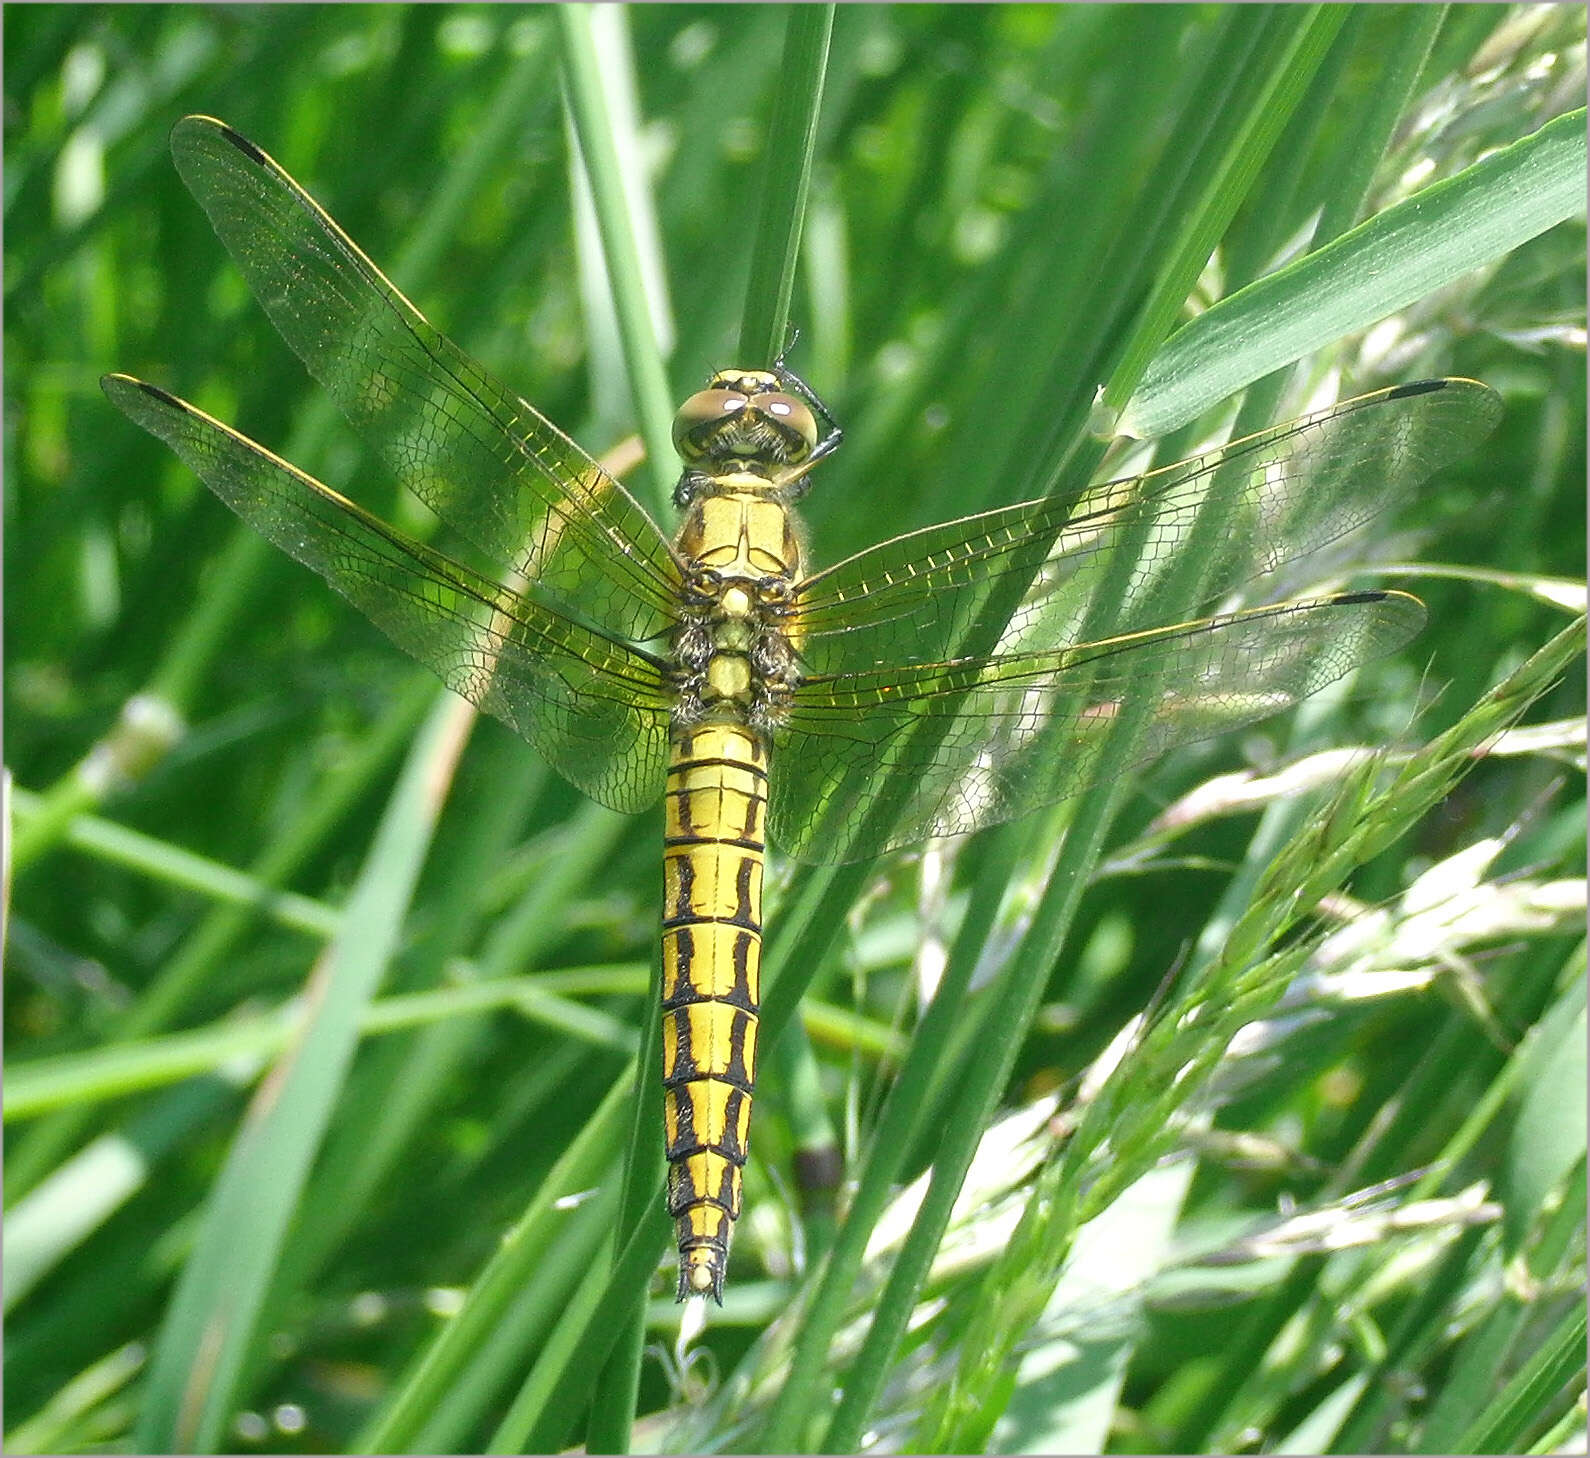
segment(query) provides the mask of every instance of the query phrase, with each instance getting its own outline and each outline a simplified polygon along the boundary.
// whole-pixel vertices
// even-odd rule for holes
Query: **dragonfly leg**
[[[807,469],[836,450],[843,441],[843,432],[826,405],[811,387],[795,372],[783,364],[782,356],[773,369],[783,387],[803,399],[817,417],[821,430],[818,440],[802,464]]]

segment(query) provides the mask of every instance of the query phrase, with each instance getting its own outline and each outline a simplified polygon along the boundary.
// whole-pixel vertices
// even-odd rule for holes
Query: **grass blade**
[[[205,1451],[216,1447],[235,1408],[259,1333],[256,1325],[290,1219],[326,1129],[358,1038],[358,1019],[387,970],[452,772],[473,723],[473,709],[450,696],[441,699],[415,745],[345,915],[343,932],[320,970],[316,1013],[249,1113],[207,1208],[201,1230],[175,1295],[152,1362],[139,1439],[150,1451]]]
[[[1123,433],[1151,438],[1176,428],[1246,385],[1340,337],[1365,328],[1583,211],[1586,173],[1585,113],[1581,111],[1557,118],[1532,135],[1379,214],[1317,252],[1248,286],[1206,311],[1168,342],[1145,372],[1118,424]]]

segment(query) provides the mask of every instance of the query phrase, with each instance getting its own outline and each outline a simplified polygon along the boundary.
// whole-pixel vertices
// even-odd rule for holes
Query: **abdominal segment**
[[[678,1298],[708,1293],[720,1302],[732,1226],[739,1213],[756,1066],[766,797],[766,752],[758,732],[739,723],[713,721],[676,734],[667,783],[664,877],[662,1040],[669,1212],[676,1220],[680,1265]]]

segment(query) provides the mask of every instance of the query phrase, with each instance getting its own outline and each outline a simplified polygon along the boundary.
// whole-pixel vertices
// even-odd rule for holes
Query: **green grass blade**
[[[251,1111],[207,1207],[203,1225],[173,1300],[151,1367],[139,1438],[152,1452],[215,1448],[240,1398],[239,1386],[259,1337],[256,1321],[294,1208],[328,1123],[357,1040],[357,1019],[385,975],[452,771],[473,722],[473,712],[449,695],[439,702],[413,750],[345,915],[343,933],[322,970],[318,1004],[301,1041]]]
[[[1565,1176],[1585,1155],[1587,1139],[1586,1101],[1587,1093],[1585,987],[1575,982],[1542,1022],[1527,1067],[1519,1072],[1522,1087],[1517,1129],[1509,1153],[1505,1179],[1508,1242],[1515,1250],[1556,1194]]]
[[[57,1110],[116,1098],[218,1070],[232,1060],[274,1056],[287,1049],[302,1032],[305,1010],[294,1003],[272,1013],[239,1018],[223,1025],[20,1064],[13,1072],[5,1103],[6,1122],[25,1120]],[[637,1036],[627,1024],[606,1013],[550,992],[538,976],[516,976],[376,999],[357,1017],[360,1035],[378,1035],[510,1007],[529,1020],[571,1035],[592,1047],[632,1053]]]
[[[67,1451],[81,1440],[82,1424],[95,1408],[116,1395],[143,1370],[147,1354],[139,1344],[129,1343],[116,1349],[67,1381],[46,1408],[32,1418],[5,1433],[5,1448],[12,1453],[50,1453]]]
[[[588,1439],[596,1451],[629,1452],[640,1373],[647,1285],[644,1280],[635,1280],[612,1356],[604,1363],[594,1388],[592,1419]],[[618,1207],[617,1229],[640,1230],[655,1213],[664,1175],[662,1087],[655,1075],[641,1080],[633,1108]],[[654,946],[643,1022],[638,1041],[636,1068],[653,1072],[662,1062],[660,1018],[651,1015],[662,999],[661,942]],[[558,1334],[574,1328],[567,1314]]]
[[[1184,328],[1154,357],[1117,427],[1129,435],[1155,437],[1186,422],[1245,385],[1346,334],[1361,330],[1583,211],[1586,172],[1585,117],[1583,110],[1556,118],[1534,134],[1373,217],[1323,249],[1221,301]]]
[[[570,4],[556,8],[568,100],[593,201],[625,359],[629,371],[641,436],[646,445],[652,500],[660,514],[670,499],[676,458],[672,448],[673,399],[656,336],[611,111],[604,97],[602,72],[592,28],[593,10],[586,4]],[[624,145],[633,148],[634,138],[625,138]]]
[[[558,1219],[557,1202],[590,1187],[610,1166],[621,1122],[635,1095],[632,1070],[615,1081],[609,1093],[562,1156],[516,1224],[473,1283],[459,1311],[423,1349],[384,1405],[353,1445],[353,1451],[363,1453],[408,1452],[431,1415],[485,1346],[550,1242]]]
[[[1584,1394],[1586,1366],[1585,1351],[1587,1324],[1583,1309],[1565,1313],[1543,1346],[1529,1359],[1468,1431],[1461,1435],[1454,1451],[1461,1453],[1484,1454],[1521,1451],[1540,1431],[1540,1418],[1550,1402],[1568,1393]]]
[[[8,1253],[4,1275],[4,1305],[8,1312],[66,1257],[137,1194],[184,1142],[235,1101],[236,1089],[254,1075],[258,1066],[240,1060],[222,1076],[198,1080],[145,1110],[118,1132],[102,1134],[70,1158],[8,1209],[5,1224]]]
[[[252,881],[261,889],[275,888],[287,880],[343,822],[351,807],[408,743],[435,691],[429,683],[416,678],[394,702],[358,752],[331,768],[318,785],[313,811],[287,828],[258,855],[251,872]],[[188,1007],[247,930],[256,924],[257,907],[253,905],[214,909],[184,942],[108,1034],[106,1043],[134,1042],[169,1025]],[[64,1109],[58,1115],[41,1122],[18,1139],[7,1164],[8,1188],[13,1197],[30,1187],[66,1153],[86,1127],[82,1112]]]
[[[104,819],[88,815],[76,815],[64,831],[67,844],[105,860],[145,874],[153,880],[200,893],[219,904],[254,908],[262,918],[324,940],[335,934],[340,918],[335,910],[304,896],[274,889],[258,877],[223,866],[214,861]],[[43,797],[18,788],[12,798],[23,828],[45,813]]]
[[[763,166],[762,191],[750,256],[751,268],[739,341],[739,360],[744,366],[761,367],[781,356],[786,346],[789,311],[801,243],[833,24],[833,6],[827,3],[788,7],[784,43]]]
[[[1109,409],[1124,405],[1171,328],[1199,275],[1278,138],[1293,108],[1302,101],[1311,76],[1321,63],[1346,13],[1336,6],[1279,8],[1270,14],[1269,32],[1257,40],[1247,91],[1228,108],[1229,130],[1200,171],[1201,185],[1177,237],[1167,253],[1152,293],[1138,315],[1133,341],[1113,371],[1102,402]]]
[[[891,1357],[903,1336],[988,1117],[1010,1075],[1019,1046],[1017,1038],[987,1039],[979,1047],[946,1120],[948,1130],[936,1157],[932,1183],[884,1291],[859,1354],[849,1369],[843,1394],[822,1442],[823,1452],[845,1452],[854,1447],[886,1377]],[[1114,788],[1131,745],[1130,713],[1099,758],[1089,788],[1080,799],[1053,872],[1049,890],[1018,955],[1012,956],[1000,979],[988,1026],[1016,1030],[1029,1026],[1041,995],[1042,983],[1025,969],[1050,964],[1068,930],[1086,883],[1085,869],[1097,857],[1114,808]]]
[[[662,1208],[654,1202],[634,1229],[620,1233],[624,1240],[615,1260],[593,1263],[505,1415],[486,1444],[486,1453],[550,1452],[566,1446],[565,1436],[589,1401],[599,1375],[630,1317],[635,1289],[641,1288],[656,1263],[656,1251],[668,1224]]]

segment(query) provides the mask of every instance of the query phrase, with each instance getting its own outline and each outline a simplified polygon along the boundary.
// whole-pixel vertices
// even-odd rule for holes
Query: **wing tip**
[[[1500,394],[1491,386],[1482,381],[1463,376],[1449,376],[1405,382],[1388,388],[1385,394],[1387,400],[1412,398],[1425,395],[1449,392],[1466,397],[1474,403],[1473,422],[1476,428],[1476,440],[1490,433],[1501,420],[1504,409]]]
[[[270,159],[258,146],[219,118],[203,113],[193,113],[181,117],[172,129],[171,142],[174,154],[180,154],[181,146],[186,138],[203,139],[218,138],[226,142],[257,164],[266,165]]]
[[[1391,598],[1409,595],[1385,590],[1366,589],[1335,594],[1326,601],[1334,605],[1349,605],[1381,602]]]
[[[100,385],[103,392],[112,403],[121,406],[132,398],[134,392],[143,394],[170,408],[187,409],[185,402],[157,385],[120,372],[108,372],[100,377]]]
[[[1365,589],[1334,594],[1321,604],[1333,608],[1361,607],[1380,610],[1370,614],[1364,621],[1371,624],[1376,635],[1375,646],[1365,656],[1365,662],[1388,656],[1418,635],[1428,622],[1428,610],[1422,599],[1406,591]]]
[[[1401,383],[1388,388],[1385,399],[1395,399],[1412,397],[1444,390],[1458,383],[1455,378],[1434,378]]]

